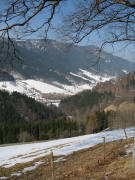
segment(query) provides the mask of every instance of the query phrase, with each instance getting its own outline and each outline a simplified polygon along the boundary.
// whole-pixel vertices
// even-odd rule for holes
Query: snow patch
[[[101,75],[96,75],[92,73],[82,69],[80,69],[81,72],[88,77],[94,79],[98,84],[98,82],[102,82],[109,81],[111,79],[116,78],[114,76],[110,76],[104,75],[105,76]]]
[[[92,82],[95,83],[93,81],[89,80],[89,79],[84,77],[71,72],[70,73],[70,74],[76,77],[78,77],[84,80],[88,81],[92,83]]]
[[[124,69],[122,69],[122,73],[123,72],[126,74],[128,74],[128,71]]]
[[[45,162],[38,161],[40,162],[36,162],[34,166],[32,166],[25,168],[21,171],[20,171],[13,173],[12,173],[10,177],[0,177],[0,180],[5,179],[6,179],[16,176],[21,176],[21,175],[26,173],[35,169],[40,165],[44,163]]]
[[[0,177],[0,180],[4,180],[9,178],[8,177]]]

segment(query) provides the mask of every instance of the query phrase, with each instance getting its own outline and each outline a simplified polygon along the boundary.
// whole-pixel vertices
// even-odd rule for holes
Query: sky
[[[132,44],[131,44],[128,46],[127,47],[125,43],[119,43],[121,44],[116,44],[113,48],[110,46],[106,46],[104,50],[109,52],[113,54],[114,55],[127,59],[130,61],[131,61],[135,62],[135,50],[134,52],[135,46]],[[76,9],[75,8],[74,4],[76,0],[65,0],[65,1],[57,11],[55,15],[55,17],[53,21],[52,22],[53,26],[59,26],[61,23],[63,16],[64,15],[69,14],[71,14],[69,13]],[[96,32],[91,35],[91,36],[86,38],[82,41],[81,41],[80,45],[95,45],[99,47],[100,47],[102,41],[101,40],[101,36],[97,33]],[[35,27],[44,22],[45,17],[44,12],[41,12],[40,15],[35,18],[32,22],[33,23]],[[54,39],[58,41],[60,41],[59,37],[56,32],[53,31],[55,30],[50,30],[48,34],[48,38],[50,39]],[[43,32],[42,31],[37,33],[36,33],[30,36],[25,37],[23,38],[27,38],[38,39],[44,37],[42,36]],[[8,1],[10,0],[0,0],[0,9],[3,9],[7,7],[8,5]]]

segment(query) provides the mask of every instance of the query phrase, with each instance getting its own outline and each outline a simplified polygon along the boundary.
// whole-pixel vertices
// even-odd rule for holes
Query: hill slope
[[[73,96],[63,99],[60,104],[60,108],[65,112],[71,115],[79,121],[83,121],[85,124],[87,128],[87,132],[92,132],[97,130],[97,129],[100,125],[98,124],[100,119],[100,124],[102,121],[102,128],[104,127],[117,128],[122,127],[133,126],[135,123],[135,115],[134,117],[135,111],[135,73],[133,72],[125,75],[121,76],[116,79],[111,80],[103,83],[97,84],[97,86],[91,90],[84,91],[77,94]],[[112,113],[108,114],[108,112],[109,111]],[[107,119],[107,123],[106,125],[106,121]]]
[[[130,155],[125,152],[127,148],[125,146],[126,142],[123,143],[123,141],[115,142],[117,140],[125,139],[125,135],[123,129],[117,130],[88,135],[51,141],[47,142],[43,142],[17,145],[1,147],[0,150],[0,177],[7,176],[13,179],[26,179],[28,176],[28,179],[51,179],[51,169],[49,165],[50,163],[50,157],[49,155],[52,149],[55,157],[55,164],[54,168],[55,172],[55,179],[69,179],[77,179],[81,176],[89,176],[90,172],[97,176],[104,176],[104,170],[99,168],[106,168],[106,172],[109,173],[112,169],[112,171],[115,176],[116,172],[116,168],[108,169],[110,161],[114,163],[114,160],[116,160],[120,162],[121,158],[126,158]],[[103,141],[103,137],[106,137],[106,158],[105,165],[103,162],[103,145],[101,144]],[[134,136],[134,128],[127,128],[126,131],[129,138]],[[107,142],[111,142],[114,141],[112,145]],[[42,172],[40,171],[42,166]]]
[[[0,91],[0,144],[27,141],[49,139],[61,137],[68,137],[77,133],[78,133],[77,124],[76,122],[66,118],[66,115],[59,110],[54,106],[46,106],[36,101],[32,98],[28,98],[27,96],[14,92],[10,95],[9,93],[4,91]]]
[[[80,75],[87,76],[81,69],[88,71],[94,74],[98,74],[96,66],[92,68],[92,65],[98,60],[98,56],[96,51],[98,47],[92,46],[77,46],[73,45],[71,46],[68,44],[58,42],[53,40],[49,40],[46,42],[43,40],[26,40],[24,41],[16,41],[17,46],[20,51],[21,55],[24,60],[24,65],[22,70],[20,66],[19,72],[22,72],[23,75],[28,78],[41,78],[46,80],[57,81],[62,83],[66,83],[70,84],[74,81],[77,82],[81,81],[85,83],[89,81],[76,76],[76,78],[72,73]],[[101,62],[100,73],[109,75],[114,76],[122,74],[124,70],[128,72],[133,71],[135,67],[135,63],[132,63],[121,58],[117,57],[103,51]],[[90,80],[90,76],[88,79]]]
[[[97,69],[97,65],[93,66],[98,59],[97,47],[93,46],[81,46],[71,45],[64,43],[59,42],[52,40],[46,40],[48,41],[40,40],[29,39],[25,40],[16,40],[15,45],[19,52],[23,60],[23,66],[15,61],[13,72],[5,68],[0,77],[0,80],[5,81],[9,80],[13,82],[7,82],[7,88],[4,82],[0,84],[0,89],[4,89],[10,91],[16,91],[27,94],[31,97],[31,95],[35,94],[35,99],[43,102],[47,102],[48,97],[48,93],[54,94],[55,93],[59,94],[58,97],[50,98],[54,100],[59,100],[66,96],[64,94],[72,95],[86,89],[92,89],[97,83],[106,81],[117,76],[135,70],[135,63],[130,62],[126,60],[112,55],[106,52],[102,52],[100,67],[100,74]]]

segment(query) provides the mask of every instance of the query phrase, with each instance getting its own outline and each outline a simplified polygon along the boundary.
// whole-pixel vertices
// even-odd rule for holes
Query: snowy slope
[[[0,82],[0,88],[3,89],[8,90],[10,92],[16,91],[22,93],[26,94],[27,92],[28,94],[26,95],[30,95],[29,93],[34,92],[36,92],[33,90],[37,90],[41,92],[42,93],[65,93],[67,92],[59,88],[43,82],[31,79],[28,80],[17,80],[13,82],[11,81]],[[31,92],[28,91],[32,90],[31,91]]]
[[[123,129],[118,129],[120,130],[116,130],[110,131],[87,135],[70,138],[63,139],[50,141],[46,142],[35,143],[18,145],[0,147],[0,166],[4,167],[6,168],[11,167],[18,163],[23,163],[31,161],[39,157],[42,157],[48,154],[53,150],[55,156],[60,156],[64,155],[65,156],[70,154],[76,151],[90,147],[103,142],[103,137],[106,137],[106,142],[109,142],[122,139],[125,139],[125,135]],[[135,128],[128,128],[126,129],[128,137],[133,137],[134,135]]]
[[[82,69],[80,69],[79,72],[79,74],[77,74],[70,72],[70,75],[78,78],[83,79],[87,81],[87,83],[80,83],[72,82],[72,85],[68,85],[60,83],[56,81],[51,81],[53,82],[46,83],[40,80],[30,79],[22,80],[8,81],[1,81],[0,84],[0,89],[9,91],[10,92],[16,91],[27,95],[27,96],[35,98],[38,101],[46,103],[50,103],[51,101],[51,100],[43,98],[42,95],[45,94],[50,94],[73,95],[81,91],[88,89],[92,89],[97,83],[106,81],[111,79],[115,77],[110,76],[106,76],[108,77],[102,75],[102,77],[98,75],[94,74]],[[57,105],[60,101],[61,100],[56,101],[54,98],[53,103],[55,100]]]
[[[99,76],[101,75],[96,75],[92,73],[82,69],[79,70],[86,76],[94,80],[95,83],[108,81],[112,78],[115,78],[112,76],[103,75]]]

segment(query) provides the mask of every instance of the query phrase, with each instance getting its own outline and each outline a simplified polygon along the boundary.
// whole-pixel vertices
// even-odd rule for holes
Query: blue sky
[[[105,50],[112,53],[113,55],[117,55],[124,58],[135,62],[135,52],[134,50],[135,46],[130,44],[131,45],[125,48],[125,43],[120,43],[122,44],[117,44],[114,49],[110,46],[106,46]],[[52,23],[53,25],[57,26],[61,23],[63,15],[69,14],[71,12],[75,9],[74,2],[75,4],[75,0],[68,0],[64,2],[66,4],[62,4],[60,10],[59,8]],[[88,37],[83,40],[80,44],[81,45],[95,45],[100,47],[101,43],[101,38],[99,34],[97,33],[93,33],[88,39]],[[43,22],[45,17],[44,13],[40,12],[42,13],[31,22],[35,25],[33,26],[37,26]],[[50,30],[49,35],[48,33],[48,38],[51,39],[59,40],[56,33],[55,34],[53,30]],[[8,0],[0,0],[0,9],[6,8],[8,4]],[[38,32],[40,33],[35,33],[34,35],[26,37],[28,38],[32,38],[34,39],[38,38],[42,38],[42,32]]]

